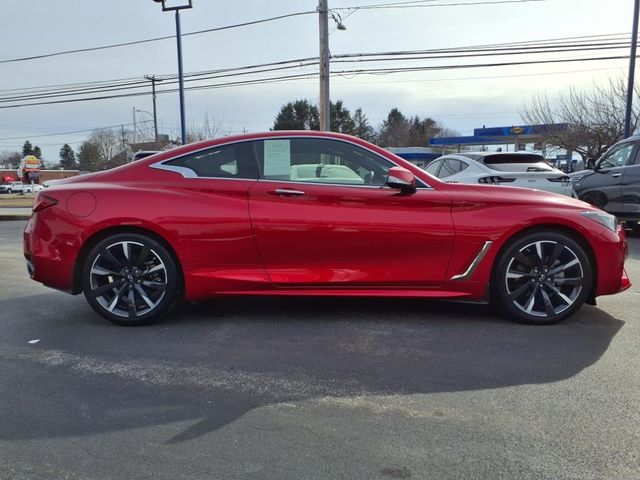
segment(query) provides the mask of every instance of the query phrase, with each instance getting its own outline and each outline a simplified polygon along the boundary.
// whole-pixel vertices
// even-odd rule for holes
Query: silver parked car
[[[461,152],[454,154],[447,154],[431,162],[425,169],[428,173],[449,183],[490,184],[532,188],[570,196],[575,196],[569,177],[563,172],[546,163],[541,155],[525,152]]]

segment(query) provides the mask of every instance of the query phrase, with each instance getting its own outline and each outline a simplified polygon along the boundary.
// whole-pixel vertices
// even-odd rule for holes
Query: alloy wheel
[[[584,269],[579,257],[574,251],[562,242],[547,240],[540,240],[528,244],[516,251],[510,258],[504,279],[507,295],[512,304],[527,315],[543,319],[560,315],[576,303],[584,287]]]
[[[89,272],[90,292],[100,306],[112,315],[134,321],[138,318],[153,312],[161,303],[166,293],[169,277],[167,271],[167,267],[158,253],[152,248],[142,243],[134,241],[118,241],[105,247],[96,255]]]

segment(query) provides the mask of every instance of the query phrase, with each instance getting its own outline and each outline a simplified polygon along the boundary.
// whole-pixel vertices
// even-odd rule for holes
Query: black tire
[[[97,313],[110,321],[119,325],[132,326],[144,325],[154,323],[169,312],[177,300],[179,283],[179,274],[173,257],[161,243],[145,235],[130,233],[124,233],[107,237],[94,246],[89,253],[82,268],[83,292],[88,302]]]
[[[550,231],[538,231],[517,237],[508,244],[497,260],[493,275],[494,297],[500,308],[512,319],[527,324],[554,324],[570,316],[582,306],[591,291],[593,280],[593,270],[591,262],[582,246],[569,236],[561,233]]]
[[[9,194],[13,193],[12,189],[10,188],[5,191]]]

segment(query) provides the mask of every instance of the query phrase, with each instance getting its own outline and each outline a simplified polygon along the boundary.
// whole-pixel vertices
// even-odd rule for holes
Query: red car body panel
[[[486,297],[494,263],[506,241],[527,229],[545,227],[568,231],[582,243],[595,260],[597,280],[594,296],[616,293],[630,285],[624,271],[626,241],[623,230],[615,232],[579,214],[595,208],[568,197],[517,188],[442,183],[417,167],[376,146],[349,136],[305,131],[279,132],[223,138],[184,146],[112,170],[64,180],[37,194],[36,205],[44,198],[56,199],[56,205],[34,212],[24,232],[24,249],[35,280],[57,289],[79,293],[78,270],[89,241],[116,229],[139,229],[162,239],[174,253],[182,272],[185,298],[189,301],[222,294],[419,296],[481,300]],[[357,144],[412,172],[422,184],[430,186],[409,194],[385,187],[303,184],[288,181],[186,178],[177,173],[149,167],[166,159],[227,143],[284,136],[329,138]],[[465,271],[487,242],[493,242],[470,278],[452,279]],[[277,188],[304,188],[305,196],[281,196],[272,194]]]

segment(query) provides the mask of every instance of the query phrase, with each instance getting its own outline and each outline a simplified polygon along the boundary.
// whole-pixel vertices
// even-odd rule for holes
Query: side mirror
[[[601,168],[601,162],[597,161],[595,161],[593,165],[593,171],[597,173],[608,173],[609,169],[605,168]]]
[[[392,188],[399,189],[404,193],[414,193],[416,190],[415,181],[415,177],[413,173],[406,169],[401,167],[393,167],[389,169],[386,185]]]

